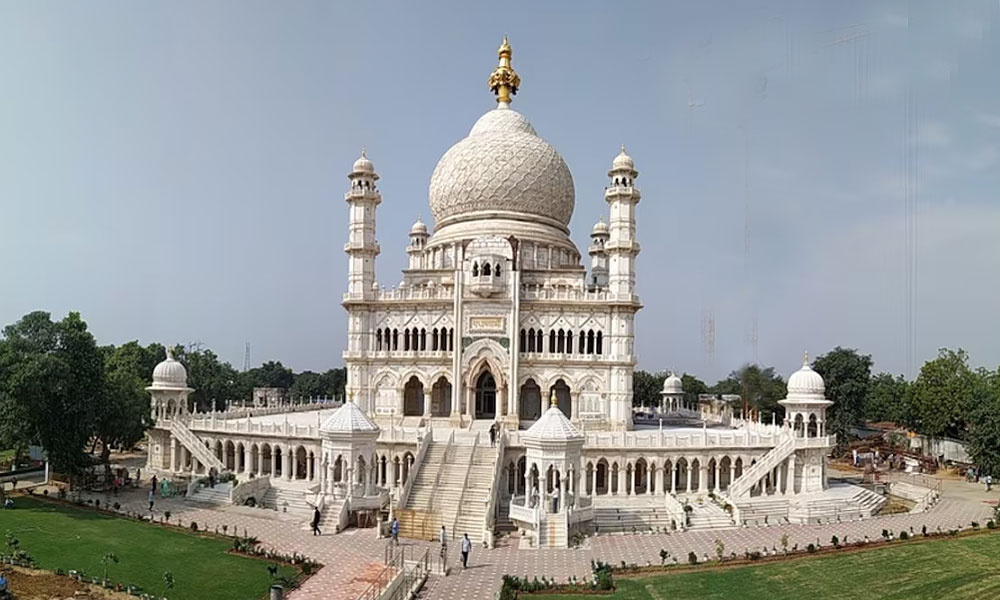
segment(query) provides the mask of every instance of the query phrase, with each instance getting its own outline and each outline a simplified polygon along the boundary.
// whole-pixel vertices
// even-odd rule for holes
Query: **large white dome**
[[[804,362],[803,366],[789,377],[787,385],[788,396],[823,396],[825,393],[825,384],[821,376],[811,368],[808,362]]]
[[[547,221],[551,224],[564,227],[568,226],[574,208],[575,194],[572,176],[564,160],[552,146],[538,136],[530,123],[524,116],[502,103],[497,108],[486,113],[474,125],[468,136],[450,148],[439,161],[431,178],[429,193],[430,206],[436,221],[436,229],[450,222],[508,216]]]

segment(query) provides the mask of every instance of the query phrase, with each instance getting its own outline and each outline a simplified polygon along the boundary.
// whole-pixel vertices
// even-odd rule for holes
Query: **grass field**
[[[734,600],[814,600],[845,599],[956,600],[1000,598],[1000,535],[994,534],[920,542],[914,541],[882,549],[804,558],[753,566],[663,575],[640,579],[616,579],[616,594],[601,597],[617,600]],[[550,600],[588,597],[567,595],[529,595],[530,600]]]
[[[246,600],[265,598],[272,580],[267,571],[268,562],[225,553],[231,544],[225,539],[197,535],[35,499],[19,496],[14,510],[0,510],[0,533],[11,532],[18,538],[21,548],[29,552],[41,568],[53,571],[57,569],[82,571],[89,576],[103,576],[101,557],[110,552],[116,553],[119,562],[108,567],[108,576],[111,581],[140,586],[145,591],[173,599],[196,600]],[[173,589],[164,589],[163,573],[170,570],[176,580]],[[280,574],[294,576],[295,569],[283,566]]]

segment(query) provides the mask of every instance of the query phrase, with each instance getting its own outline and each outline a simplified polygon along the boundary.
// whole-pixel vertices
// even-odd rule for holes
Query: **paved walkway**
[[[613,563],[660,564],[659,550],[666,549],[679,562],[685,562],[691,550],[701,558],[715,556],[717,539],[725,545],[725,553],[781,548],[781,535],[788,534],[789,548],[814,543],[829,546],[832,534],[849,542],[865,538],[880,540],[882,530],[919,532],[925,524],[930,531],[968,527],[973,520],[985,524],[993,512],[985,494],[978,494],[973,485],[950,481],[943,489],[943,499],[929,511],[917,514],[898,514],[858,521],[813,525],[776,525],[767,527],[685,531],[666,534],[614,535],[591,537],[580,549],[519,549],[519,538],[501,538],[496,549],[473,548],[468,569],[461,569],[457,540],[449,545],[450,576],[431,576],[420,597],[437,599],[492,598],[505,574],[554,578],[562,583],[572,576],[589,579],[591,559]],[[299,552],[326,565],[290,596],[290,600],[355,600],[381,571],[388,541],[376,539],[374,529],[350,530],[340,534],[311,535],[301,519],[275,511],[234,506],[212,507],[158,497],[153,512],[158,519],[169,509],[172,521],[188,526],[192,520],[211,530],[227,525],[230,533],[239,529],[259,538],[265,546],[286,553]],[[97,494],[103,503],[117,501],[130,511],[147,511],[146,488],[128,491],[116,499]],[[404,540],[401,544],[411,556],[417,556],[427,549],[436,557],[437,543]]]

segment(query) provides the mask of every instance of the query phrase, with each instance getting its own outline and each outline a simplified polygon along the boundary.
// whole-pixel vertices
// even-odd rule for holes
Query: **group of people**
[[[466,532],[461,539],[460,546],[462,565],[463,569],[468,568],[468,560],[471,553],[472,543]],[[447,554],[447,533],[445,525],[442,525],[439,532],[440,554],[441,559],[444,560]],[[398,518],[394,518],[390,527],[391,543],[395,546],[399,546],[399,523]]]

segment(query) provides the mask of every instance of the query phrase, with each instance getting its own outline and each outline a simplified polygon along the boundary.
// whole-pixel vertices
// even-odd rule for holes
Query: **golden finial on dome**
[[[557,395],[555,390],[553,389],[551,393],[550,400],[550,406],[553,407],[557,407],[558,401]]]
[[[808,365],[809,363],[808,351],[805,351],[804,354],[803,365]]]
[[[512,49],[505,35],[503,41],[498,50],[499,64],[490,77],[488,83],[490,90],[497,95],[497,102],[507,104],[511,103],[511,96],[515,95],[520,85],[520,77],[511,66]]]

